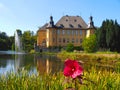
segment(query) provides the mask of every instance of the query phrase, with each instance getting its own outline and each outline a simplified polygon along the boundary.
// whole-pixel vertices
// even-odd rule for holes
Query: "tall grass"
[[[61,76],[59,76],[63,74],[58,73],[60,74],[49,75],[51,74],[38,75],[40,74],[31,74],[31,75],[25,70],[23,70],[18,73],[14,73],[12,72],[7,74],[6,76],[2,75],[0,77],[0,90],[60,90],[58,89],[63,90],[63,86],[61,85],[63,80]]]
[[[59,72],[55,74],[46,74],[42,75],[36,74],[29,74],[26,70],[22,70],[21,72],[15,73],[11,72],[4,76],[5,75],[0,75],[0,90],[70,90],[65,88],[75,88],[75,84],[71,78],[68,82],[64,76],[62,72]],[[120,73],[118,72],[113,71],[101,70],[98,71],[96,67],[91,67],[89,71],[84,70],[83,80],[83,84],[81,84],[77,83],[77,89],[80,90],[120,90]]]

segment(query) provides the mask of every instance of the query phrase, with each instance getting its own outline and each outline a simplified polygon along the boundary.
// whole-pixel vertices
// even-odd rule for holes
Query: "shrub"
[[[74,45],[72,43],[68,43],[70,44],[67,44],[66,51],[68,52],[72,52],[74,49]]]

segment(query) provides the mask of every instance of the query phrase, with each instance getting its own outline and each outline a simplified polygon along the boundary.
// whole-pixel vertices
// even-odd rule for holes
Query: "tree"
[[[7,43],[8,45],[9,50],[15,50],[14,48],[15,48],[14,42],[15,43],[15,39],[14,39],[14,36],[10,36]],[[13,47],[14,46],[14,47]]]
[[[23,50],[27,52],[30,52],[31,49],[34,49],[34,42],[35,44],[37,39],[36,35],[33,35],[33,32],[29,31],[25,31],[22,36]]]
[[[114,40],[113,42],[114,36],[114,24],[113,20],[107,20],[106,23],[107,24],[106,27],[106,41],[107,47],[108,49],[112,49],[114,46]]]
[[[84,39],[82,44],[82,48],[83,46],[84,51],[89,53],[97,51],[98,47],[97,39],[95,34],[91,35],[90,36],[90,37]]]
[[[102,26],[99,28],[98,28],[96,33],[98,44],[100,48],[105,49],[107,47],[106,40],[106,32],[105,25],[105,21],[103,21]]]
[[[9,45],[8,41],[9,43],[9,38],[5,32],[0,32],[0,50],[9,50],[10,43]]]
[[[116,43],[114,43],[116,47],[115,48],[114,50],[120,52],[120,26],[115,19],[114,33],[114,42]]]

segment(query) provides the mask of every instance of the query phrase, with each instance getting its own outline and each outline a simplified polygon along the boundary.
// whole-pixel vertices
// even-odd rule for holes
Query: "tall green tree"
[[[105,21],[103,21],[102,26],[99,28],[98,28],[96,33],[97,37],[98,44],[100,48],[105,49],[107,45],[106,42],[106,32],[105,25]]]

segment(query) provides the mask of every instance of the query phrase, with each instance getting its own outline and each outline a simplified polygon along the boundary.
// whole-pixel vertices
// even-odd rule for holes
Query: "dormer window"
[[[78,28],[81,28],[82,27],[79,23],[78,26]]]
[[[73,28],[73,25],[71,24],[69,24],[70,28]]]
[[[63,28],[65,26],[62,24],[60,24],[60,27]]]

